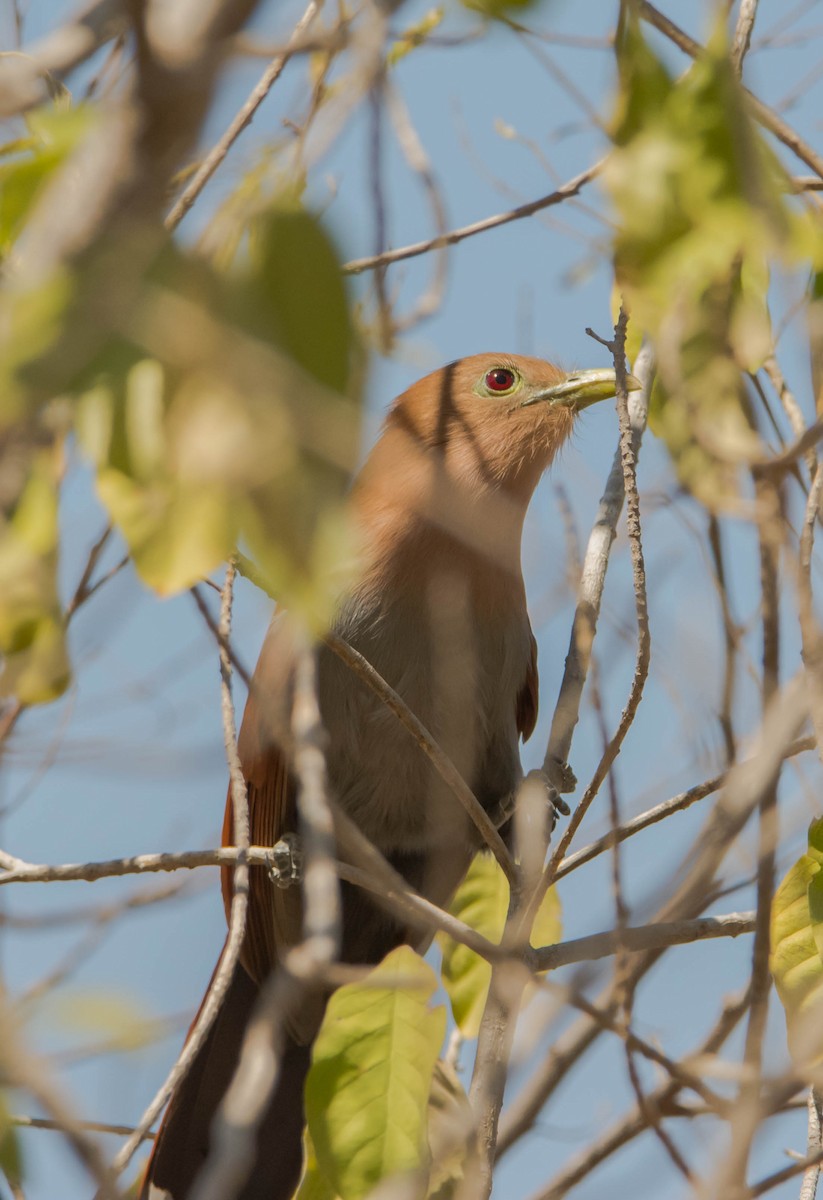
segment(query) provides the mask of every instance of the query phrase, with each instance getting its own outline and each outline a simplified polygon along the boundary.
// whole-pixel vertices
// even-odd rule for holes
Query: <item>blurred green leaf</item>
[[[480,14],[486,18],[494,20],[503,20],[521,15],[528,9],[537,6],[542,0],[461,0],[463,7]]]
[[[111,518],[125,538],[139,576],[161,595],[188,588],[215,569],[230,553],[236,539],[236,521],[226,480],[181,473],[167,416],[166,376],[160,363],[146,359],[130,368],[121,388],[97,386],[84,397],[78,412],[78,438],[98,467],[97,491]],[[220,447],[222,431],[218,419],[209,426],[208,435]]]
[[[11,1119],[4,1096],[0,1095],[0,1170],[11,1186],[19,1188],[24,1181],[24,1171],[23,1160],[17,1130]]]
[[[446,1015],[443,1007],[432,1010],[428,1003],[438,984],[434,973],[409,947],[403,946],[390,953],[361,983],[342,986],[330,998],[324,1022],[313,1048],[311,1066],[306,1085],[306,1117],[321,1171],[343,1200],[361,1200],[382,1180],[397,1175],[420,1175],[422,1195],[428,1163],[426,1140],[426,1117],[433,1072],[445,1031]]]
[[[133,999],[125,993],[96,989],[92,991],[75,991],[50,998],[50,1015],[63,1027],[77,1033],[92,1034],[98,1039],[123,1050],[135,1050],[151,1043],[157,1037],[157,1025]]]
[[[58,529],[58,494],[62,452],[58,446],[33,450],[24,445],[21,451],[28,460],[25,479],[19,494],[7,505],[5,514],[0,516],[0,652],[3,658],[0,674],[0,696],[13,696],[23,704],[34,704],[50,701],[64,692],[71,677],[64,632],[64,624],[57,593]],[[0,449],[9,451],[9,438]]]
[[[508,881],[494,858],[485,852],[476,854],[468,873],[449,906],[451,913],[497,945],[502,936],[508,911],[510,894]],[[488,962],[460,943],[455,942],[445,934],[437,934],[443,956],[443,982],[450,998],[455,1021],[464,1037],[474,1038],[478,1035],[491,977],[491,968]],[[536,947],[555,943],[560,939],[562,926],[560,902],[555,888],[547,893],[532,929],[531,944]]]
[[[27,118],[29,137],[6,144],[2,151],[10,160],[0,165],[0,258],[5,257],[17,237],[34,202],[59,168],[87,133],[93,120],[91,107],[45,108],[33,111]]]
[[[796,1062],[804,1069],[823,1055],[823,873],[823,818],[813,821],[809,830],[807,853],[801,856],[788,872],[773,899],[771,925],[771,968],[777,991],[785,1011],[790,1049]]]
[[[317,220],[301,207],[269,208],[259,215],[251,229],[252,245],[246,297],[250,307],[247,311],[250,327],[260,336],[272,340],[315,380],[336,392],[345,393],[351,383],[353,351],[353,336],[344,281],[333,246]]]
[[[442,23],[445,13],[445,8],[441,5],[428,10],[420,20],[404,30],[394,42],[387,55],[387,63],[390,67],[394,66],[412,51],[424,43],[432,32]]]
[[[779,166],[752,123],[740,83],[729,59],[725,30],[719,22],[706,51],[681,78],[673,81],[642,35],[638,21],[629,18],[618,41],[620,85],[613,131],[614,148],[603,175],[619,220],[614,246],[617,285],[627,298],[634,324],[650,334],[658,350],[659,387],[651,415],[652,430],[665,440],[683,483],[711,506],[735,493],[738,467],[763,451],[746,418],[740,371],[757,370],[771,349],[772,337],[767,303],[769,255],[792,261],[802,240],[797,218],[784,198],[786,184]]]
[[[173,246],[166,247],[153,266],[130,323],[134,336],[112,335],[74,384],[83,394],[77,409],[77,437],[98,469],[98,491],[115,524],[122,530],[143,581],[163,595],[187,587],[214,569],[241,540],[252,551],[271,591],[314,626],[324,624],[341,588],[341,573],[354,552],[342,505],[359,449],[359,387],[356,369],[357,350],[343,280],[335,250],[317,220],[290,203],[283,210],[256,212],[243,256],[224,273]]]

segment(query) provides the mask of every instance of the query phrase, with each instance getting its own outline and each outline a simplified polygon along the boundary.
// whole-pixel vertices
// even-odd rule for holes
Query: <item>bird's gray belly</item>
[[[529,651],[528,624],[507,622],[485,632],[482,642],[468,633],[477,623],[457,620],[440,630],[407,611],[376,614],[354,610],[343,616],[337,629],[388,681],[441,746],[485,807],[492,809],[516,787],[521,774],[515,713],[517,696],[526,676]],[[320,696],[331,749],[328,764],[331,787],[344,810],[384,853],[420,851],[475,839],[474,830],[453,792],[439,777],[421,747],[390,710],[331,651],[324,650],[320,664]]]

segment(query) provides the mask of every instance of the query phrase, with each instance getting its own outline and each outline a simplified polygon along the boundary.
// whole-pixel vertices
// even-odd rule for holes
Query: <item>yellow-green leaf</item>
[[[354,363],[354,340],[347,295],[347,288],[333,244],[318,221],[300,206],[267,209],[259,215],[252,228],[252,247],[246,284],[251,307],[245,311],[250,325],[286,350],[305,372],[321,384],[339,393],[346,393],[350,385]]]
[[[479,13],[486,18],[495,19],[502,19],[517,14],[521,14],[527,9],[537,4],[540,0],[460,0],[464,7],[468,9]]]
[[[33,111],[27,118],[30,136],[4,148],[9,160],[0,166],[0,258],[6,253],[17,237],[35,201],[68,156],[75,148],[88,131],[92,120],[93,108],[80,106],[69,109],[44,108]]]
[[[423,44],[431,33],[441,24],[445,11],[442,5],[428,10],[421,20],[404,30],[394,42],[387,55],[387,62],[389,66],[394,66],[414,49]]]
[[[294,1200],[339,1200],[338,1195],[327,1178],[320,1169],[310,1132],[307,1127],[304,1132],[303,1142],[304,1152],[304,1170],[299,1187],[294,1196]]]
[[[420,1192],[424,1195],[428,1158],[426,1142],[426,1114],[435,1062],[445,1033],[446,1015],[443,1007],[432,1010],[428,1003],[438,984],[433,971],[407,946],[393,951],[363,982],[344,986],[333,993],[312,1054],[312,1064],[306,1084],[307,1121],[321,1171],[343,1200],[362,1200],[380,1180],[399,1175],[420,1179]]]
[[[156,1036],[157,1028],[156,1024],[129,995],[117,992],[75,990],[66,995],[51,998],[49,1007],[56,1021],[68,1030],[84,1034],[93,1034],[97,1038],[125,1050],[134,1050],[151,1043]]]
[[[639,20],[632,16],[624,24],[618,42],[620,81],[613,132],[614,146],[603,173],[616,215],[614,250],[617,284],[629,303],[633,324],[649,334],[658,351],[658,391],[651,415],[651,429],[666,442],[681,481],[703,502],[715,508],[733,498],[740,486],[740,468],[765,451],[747,420],[740,370],[757,370],[770,351],[772,338],[767,303],[769,257],[796,262],[798,217],[786,202],[780,168],[753,122],[742,86],[731,64],[722,21],[716,25],[706,52],[675,81],[642,36]]]
[[[190,587],[219,566],[234,546],[234,525],[225,495],[215,488],[181,486],[173,481],[159,481],[153,484],[141,484],[114,470],[104,470],[98,475],[97,490],[103,503],[128,544],[136,570],[146,584],[164,596]]]
[[[777,990],[785,1011],[790,1049],[798,1065],[805,1067],[818,1060],[823,1052],[823,894],[823,818],[811,824],[807,853],[801,856],[787,874],[777,891],[772,906],[771,939],[771,968]]]
[[[499,943],[503,933],[509,905],[509,884],[497,862],[491,855],[482,852],[477,854],[465,878],[450,905],[450,912],[495,944]],[[485,1005],[492,970],[487,962],[465,946],[440,933],[438,937],[443,955],[443,981],[450,998],[455,1021],[465,1037],[477,1037]],[[536,947],[559,941],[561,933],[561,910],[556,888],[547,893],[532,929],[531,944]]]
[[[31,455],[20,493],[7,507],[7,516],[0,516],[0,652],[2,659],[0,678],[0,696],[13,696],[25,704],[45,703],[65,692],[70,679],[70,670],[57,589],[58,539],[58,493],[61,459],[60,446],[30,452],[23,443],[20,452],[24,457]],[[10,474],[10,464],[4,463],[5,469]]]
[[[10,1184],[18,1188],[22,1185],[24,1177],[22,1156],[16,1129],[11,1120],[4,1097],[0,1095],[0,1170]]]

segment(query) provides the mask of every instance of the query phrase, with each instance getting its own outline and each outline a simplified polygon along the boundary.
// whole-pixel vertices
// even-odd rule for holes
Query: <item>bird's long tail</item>
[[[186,1200],[197,1175],[209,1153],[211,1123],[237,1065],[242,1038],[260,989],[238,962],[222,1007],[183,1083],[176,1089],[158,1133],[141,1190],[141,1200]],[[258,1131],[256,1161],[250,1165],[250,1180],[238,1194],[237,1200],[290,1200],[296,1188],[302,1167],[303,1090],[310,1059],[310,1047],[299,1045],[286,1035],[283,1048],[279,1080]]]

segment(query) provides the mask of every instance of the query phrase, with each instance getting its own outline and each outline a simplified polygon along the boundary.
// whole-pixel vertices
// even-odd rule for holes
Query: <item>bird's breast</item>
[[[341,610],[335,628],[388,681],[433,736],[484,804],[490,808],[516,787],[520,774],[516,705],[527,674],[530,652],[530,633],[524,603],[480,605],[470,585],[458,575],[444,571],[430,576],[413,596],[355,594]],[[339,802],[365,833],[383,852],[417,850],[473,836],[460,804],[438,776],[420,747],[398,720],[346,666],[327,650],[320,664],[320,698],[329,738],[329,777]]]

